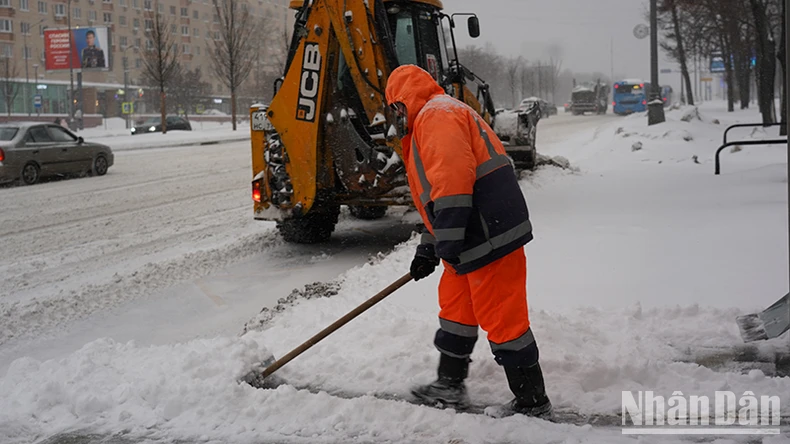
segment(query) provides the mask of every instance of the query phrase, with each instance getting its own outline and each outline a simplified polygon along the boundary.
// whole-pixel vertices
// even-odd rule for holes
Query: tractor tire
[[[314,208],[304,216],[288,219],[277,223],[277,227],[286,242],[302,244],[314,244],[328,241],[338,221],[339,210],[339,206],[334,206],[329,208]]]
[[[365,220],[374,220],[379,219],[385,216],[387,210],[387,206],[349,206],[349,209],[352,216],[358,219]]]

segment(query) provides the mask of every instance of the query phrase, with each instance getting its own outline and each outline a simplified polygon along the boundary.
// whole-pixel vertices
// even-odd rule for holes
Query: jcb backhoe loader
[[[293,0],[290,6],[297,13],[284,75],[275,83],[275,95],[269,105],[253,105],[251,115],[254,218],[264,220],[275,220],[281,233],[288,242],[313,243],[327,240],[334,229],[341,205],[349,205],[352,215],[365,220],[383,217],[388,205],[412,205],[401,159],[401,149],[384,93],[389,73],[401,64],[416,64],[428,71],[450,94],[468,104],[491,124],[495,113],[488,85],[459,63],[454,39],[455,15],[466,15],[470,37],[479,36],[479,24],[475,14],[444,14],[440,0]]]

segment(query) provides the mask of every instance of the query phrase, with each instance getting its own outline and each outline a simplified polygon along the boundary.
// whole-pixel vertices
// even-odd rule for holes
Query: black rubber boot
[[[422,402],[426,404],[434,405],[438,405],[445,408],[453,408],[462,409],[468,406],[469,402],[464,381],[468,375],[468,371],[470,359],[466,358],[459,358],[451,357],[442,353],[440,357],[437,380],[430,384],[416,387],[412,390],[412,394]]]
[[[539,363],[529,367],[515,366],[504,366],[510,389],[516,397],[508,404],[485,411],[488,415],[499,417],[520,414],[547,419],[551,418],[553,409],[545,390],[543,375]]]

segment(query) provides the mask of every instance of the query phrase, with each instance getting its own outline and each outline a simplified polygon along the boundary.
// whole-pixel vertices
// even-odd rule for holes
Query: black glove
[[[411,264],[410,273],[413,279],[417,281],[431,275],[439,264],[439,259],[435,254],[434,246],[431,244],[422,244],[417,247],[417,250],[415,256]]]

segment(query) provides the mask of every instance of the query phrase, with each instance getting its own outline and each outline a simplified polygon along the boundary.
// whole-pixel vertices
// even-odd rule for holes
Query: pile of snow
[[[241,337],[198,340],[171,346],[140,347],[107,340],[94,341],[64,360],[41,362],[27,358],[15,361],[0,383],[0,423],[3,442],[23,442],[30,435],[45,436],[79,429],[102,434],[121,433],[131,439],[231,442],[290,441],[294,442],[341,441],[354,437],[365,442],[520,442],[527,433],[534,442],[564,442],[593,443],[632,442],[611,430],[561,425],[525,418],[494,419],[381,400],[364,394],[383,393],[405,395],[411,385],[433,379],[438,355],[431,343],[436,326],[435,278],[410,284],[279,371],[290,384],[273,390],[257,390],[236,381],[272,353],[279,357],[375,293],[408,268],[417,241],[416,237],[376,264],[363,266],[342,275],[343,285],[336,295],[299,302],[264,323],[264,331],[251,331]],[[722,389],[778,394],[786,412],[790,397],[786,379],[766,377],[759,369],[746,374],[720,373],[693,363],[678,362],[693,347],[719,347],[737,343],[737,333],[732,322],[737,310],[705,308],[696,305],[645,309],[638,304],[618,309],[584,307],[556,312],[542,309],[546,296],[533,302],[532,321],[539,345],[549,393],[557,408],[572,408],[584,413],[619,413],[622,390],[651,390],[668,396],[671,392],[708,393]],[[502,369],[494,363],[483,337],[475,350],[468,387],[472,397],[479,402],[506,402],[510,397]],[[294,389],[298,385],[359,395],[357,399],[342,399],[322,393]]]
[[[519,117],[519,113],[516,111],[505,111],[497,115],[496,115],[494,131],[500,137],[507,136],[511,137],[510,143],[513,143],[512,139],[518,133]]]
[[[730,125],[736,123],[756,123],[761,120],[754,109],[730,113],[721,110],[721,102],[707,102],[699,107],[684,106],[665,111],[666,122],[651,126],[647,125],[646,113],[639,113],[607,120],[607,124],[571,137],[561,142],[540,143],[539,151],[544,154],[565,156],[575,164],[582,164],[589,172],[624,167],[631,165],[645,163],[663,164],[667,162],[700,165],[708,172],[712,172],[715,151],[721,144],[723,132]],[[778,134],[778,126],[773,128],[737,129],[730,132],[729,140],[776,138]],[[760,163],[762,158],[771,158],[784,148],[774,145],[749,147],[743,151],[741,159]],[[722,154],[722,165],[736,165],[727,158],[732,154],[728,151]]]

